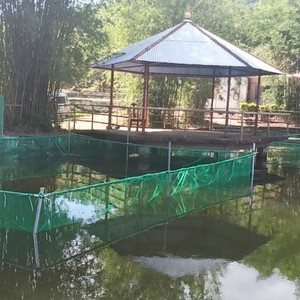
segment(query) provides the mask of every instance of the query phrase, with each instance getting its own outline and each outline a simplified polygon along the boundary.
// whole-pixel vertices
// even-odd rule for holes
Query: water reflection
[[[131,145],[130,150],[128,151],[113,153],[112,150],[105,152],[101,151],[101,158],[97,151],[85,148],[82,154],[58,156],[50,156],[33,158],[31,156],[25,159],[18,159],[13,156],[0,157],[0,189],[18,192],[37,193],[41,187],[45,187],[47,192],[69,189],[117,179],[149,173],[155,173],[167,170],[168,156],[168,149],[160,148],[139,147]],[[196,165],[200,163],[206,164],[227,158],[222,156],[222,153],[201,153],[191,155],[188,150],[185,154],[183,149],[181,154],[172,156],[172,170],[184,167]],[[125,143],[120,145],[126,147]]]
[[[78,157],[70,157],[65,156],[57,158],[36,159],[13,161],[8,161],[5,165],[1,165],[0,170],[0,185],[1,189],[19,192],[37,193],[41,187],[45,187],[46,191],[49,192],[68,189],[113,180],[122,176],[123,165],[116,166],[115,164],[111,164],[106,160],[102,162],[98,159],[86,159]]]
[[[160,273],[167,275],[173,278],[179,278],[188,275],[204,275],[208,270],[212,272],[222,266],[228,265],[229,261],[224,259],[207,259],[185,258],[172,256],[162,257],[157,257],[155,256],[151,257],[147,257],[141,256],[139,257],[134,257],[133,260],[143,266],[151,268],[155,270]]]
[[[222,273],[217,275],[220,286],[220,294],[210,299],[217,299],[221,297],[222,300],[236,300],[240,299],[247,300],[264,300],[268,299],[273,300],[293,300],[299,299],[299,295],[296,294],[298,288],[296,282],[291,281],[284,277],[278,270],[274,270],[270,276],[262,278],[257,270],[236,262],[231,262]]]
[[[158,255],[163,259],[167,260],[175,257],[190,258],[203,258],[233,260],[239,260],[251,253],[269,240],[266,236],[256,233],[251,226],[246,228],[238,224],[234,224],[226,220],[226,213],[218,212],[223,217],[212,215],[209,210],[205,210],[207,211],[195,213],[184,218],[176,219],[171,222],[167,223],[163,226],[157,227],[133,237],[117,242],[111,246],[121,255],[130,255],[144,257],[154,257]],[[248,206],[247,202],[243,202],[244,205]],[[242,204],[234,203],[240,206]]]
[[[266,300],[292,300],[300,298],[299,270],[300,262],[300,208],[299,197],[300,190],[299,171],[298,167],[273,164],[268,166],[269,173],[283,177],[284,180],[268,183],[264,182],[255,186],[253,206],[249,207],[249,199],[242,194],[235,194],[236,187],[219,190],[201,190],[181,195],[176,202],[167,202],[165,197],[153,210],[164,214],[149,215],[149,209],[140,214],[140,218],[136,218],[136,214],[127,219],[121,218],[113,218],[111,223],[87,224],[83,229],[80,222],[41,232],[39,241],[40,253],[45,265],[57,262],[62,255],[68,260],[39,272],[32,270],[26,270],[6,264],[1,264],[0,275],[1,284],[0,293],[1,299],[145,299],[185,299]],[[3,261],[6,257],[11,263],[29,265],[34,264],[34,252],[31,233],[22,233],[21,239],[19,230],[4,229],[0,231],[1,255]],[[215,202],[213,207],[207,208],[196,206],[200,199],[208,200],[214,198]],[[68,259],[81,253],[84,249],[88,250],[88,254]],[[165,216],[170,216],[167,223],[162,221]],[[89,218],[88,212],[81,210],[85,217]],[[92,245],[104,247],[92,250]],[[8,253],[17,254],[20,261],[15,260],[15,256]],[[178,218],[178,213],[187,214]],[[204,211],[195,213],[198,208]],[[137,234],[137,230],[146,231]],[[124,224],[129,225],[124,231]],[[151,226],[155,228],[145,230]]]
[[[207,231],[202,240],[210,244],[213,239],[208,237],[212,231],[220,237],[222,232],[228,236],[240,236],[240,242],[236,237],[234,242],[242,245],[236,249],[251,249],[251,243],[247,243],[248,236],[243,229],[225,222],[221,223],[214,221],[212,217],[203,217],[199,222],[192,218],[186,219],[183,225],[178,218],[192,212],[200,210],[218,203],[222,203],[239,196],[249,195],[249,180],[240,180],[236,182],[232,181],[232,186],[211,186],[191,191],[184,191],[171,197],[163,193],[156,197],[155,201],[149,202],[147,197],[140,197],[131,199],[127,198],[128,202],[118,199],[119,203],[115,202],[113,207],[107,203],[99,201],[98,193],[94,193],[95,198],[91,198],[91,193],[90,189],[85,192],[72,192],[72,202],[67,198],[59,196],[53,199],[47,199],[43,202],[39,225],[39,231],[32,236],[37,201],[33,202],[26,199],[1,199],[0,203],[3,208],[1,222],[2,228],[0,232],[0,244],[2,251],[1,261],[10,263],[17,266],[36,269],[49,267],[78,255],[81,255],[98,247],[108,245],[135,235],[146,230],[175,219],[174,225],[168,225],[168,238],[174,236],[179,238],[182,234],[186,238],[190,235],[191,241],[199,241],[198,237],[193,235],[200,231]],[[162,239],[166,234],[158,228],[159,235],[150,230],[149,235],[156,235],[156,243],[151,244],[160,246],[167,242]],[[147,190],[147,186],[144,182],[143,187],[145,195]],[[262,240],[253,242],[256,248],[256,242],[260,243],[266,241]],[[173,239],[167,243],[179,242]],[[176,226],[182,228],[177,232]],[[227,242],[223,237],[222,244]],[[132,244],[129,239],[126,244]],[[219,249],[216,244],[215,250]],[[190,229],[194,227],[196,231]],[[241,240],[246,242],[241,244]],[[185,241],[183,245],[187,246]]]

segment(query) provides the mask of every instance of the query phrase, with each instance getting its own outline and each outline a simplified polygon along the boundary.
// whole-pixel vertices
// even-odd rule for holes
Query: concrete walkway
[[[137,131],[132,131],[116,129],[109,130],[75,130],[74,133],[83,134],[104,139],[122,142],[128,142],[142,144],[163,145],[168,146],[168,142],[172,142],[172,146],[185,147],[195,147],[211,149],[228,149],[232,150],[245,149],[252,149],[253,143],[255,143],[258,148],[265,148],[273,141],[277,141],[286,140],[288,136],[286,132],[270,137],[244,133],[242,139],[240,133],[200,130],[152,130],[147,128],[145,132]]]

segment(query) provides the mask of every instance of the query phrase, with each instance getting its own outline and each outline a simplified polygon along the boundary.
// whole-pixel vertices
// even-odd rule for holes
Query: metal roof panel
[[[138,42],[92,65],[95,68],[110,69],[114,68],[120,71],[138,73],[144,73],[146,64],[150,65],[149,74],[159,74],[183,76],[214,76],[211,74],[217,74],[221,77],[230,76],[248,76],[272,74],[282,74],[278,70],[232,44],[189,21],[187,20],[160,33]]]

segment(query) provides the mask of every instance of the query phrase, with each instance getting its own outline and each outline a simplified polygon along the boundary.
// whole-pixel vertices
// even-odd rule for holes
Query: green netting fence
[[[292,138],[288,140],[283,142],[272,142],[268,148],[267,162],[270,163],[283,164],[287,166],[290,165],[296,166],[300,166],[300,139],[296,138]]]
[[[35,158],[56,157],[64,155],[77,156],[82,155],[92,157],[111,158],[123,161],[127,158],[138,160],[145,160],[158,166],[163,162],[164,169],[167,164],[167,160],[169,148],[116,142],[98,139],[80,135],[70,134],[62,135],[29,137],[4,138],[0,139],[0,159],[3,161],[9,159],[26,159]],[[214,162],[240,156],[244,154],[237,151],[229,151],[202,149],[198,149],[172,148],[172,160],[173,168],[206,163]]]
[[[0,235],[2,242],[2,260],[11,264],[28,268],[45,268],[75,257],[102,246],[109,245],[118,241],[190,213],[196,211],[234,199],[250,196],[249,178],[244,177],[230,179],[230,184],[222,183],[191,190],[183,190],[170,196],[161,193],[156,199],[149,202],[147,196],[150,192],[147,186],[147,181],[138,183],[143,190],[139,191],[137,186],[129,187],[130,182],[119,182],[117,187],[113,187],[111,183],[102,187],[94,186],[90,192],[86,188],[80,191],[46,195],[42,199],[42,205],[40,213],[39,231],[37,235],[32,234],[33,224],[36,219],[39,203],[39,198],[33,198],[29,195],[18,198],[6,198],[6,205],[11,200],[19,202],[10,202],[5,210],[9,209],[9,216],[14,217],[15,225],[20,230],[6,230],[12,226],[12,220],[8,217],[5,224],[0,224],[7,227],[0,230]],[[35,262],[38,256],[39,262]],[[121,191],[122,186],[125,190]]]
[[[170,153],[171,159],[171,170],[202,164],[208,164],[240,156],[244,154],[244,152],[201,149],[195,149],[173,148],[171,150],[167,147],[157,147],[145,145],[127,144],[97,139],[79,135],[64,135],[48,136],[13,138],[6,138],[0,139],[0,161],[1,165],[0,174],[0,181],[12,179],[17,179],[18,176],[22,178],[36,176],[36,177],[51,174],[56,172],[55,166],[58,161],[65,159],[94,158],[101,160],[102,164],[113,162],[118,164],[120,171],[117,177],[126,177],[134,175],[139,175],[145,168],[148,173],[163,171],[168,170],[168,158]],[[33,160],[44,160],[45,164],[34,164]],[[133,168],[139,170],[139,173],[133,172]],[[46,164],[46,159],[51,163]],[[123,174],[120,169],[124,170]]]
[[[76,222],[87,223],[95,222],[108,213],[126,214],[123,210],[142,203],[154,208],[161,198],[172,197],[180,193],[218,184],[227,185],[234,179],[243,177],[250,178],[253,155],[251,152],[246,153],[235,151],[224,151],[193,149],[183,149],[179,148],[171,150],[172,165],[175,169],[116,180],[63,191],[54,191],[41,196],[40,194],[27,194],[0,190],[1,215],[0,222],[1,226],[29,231],[33,231],[38,203],[42,197],[42,206],[37,231],[48,230],[52,228]],[[119,159],[124,161],[126,155],[135,159],[148,161],[154,161],[154,166],[159,166],[166,170],[168,158],[169,147],[154,147],[132,144],[126,144],[94,139],[88,137],[75,135],[61,135],[57,136],[16,138],[2,139],[0,143],[1,160],[7,157],[17,159],[27,159],[33,156],[75,155],[98,156],[102,159]],[[89,205],[89,210],[84,209]]]
[[[10,232],[12,241],[21,234],[23,238],[28,240],[28,234],[34,233],[32,240],[38,233],[39,239],[38,245],[46,245],[36,257],[48,257],[45,261],[37,263],[24,259],[22,263],[29,267],[35,264],[39,267],[48,266],[83,253],[104,244],[108,244],[132,235],[173,218],[238,197],[249,195],[251,191],[250,185],[254,153],[250,152],[209,150],[205,149],[171,149],[167,147],[159,147],[131,144],[125,144],[68,134],[55,136],[16,138],[0,139],[0,158],[3,162],[22,160],[34,157],[93,156],[106,160],[131,160],[146,163],[153,164],[151,170],[156,168],[165,170],[136,176],[60,191],[32,193],[19,193],[12,191],[0,190],[0,228]],[[81,240],[76,249],[66,254],[65,248],[71,247],[79,235]],[[58,242],[54,245],[49,243],[50,236]],[[169,157],[171,160],[171,169],[167,170]],[[7,254],[7,261],[11,262],[13,258]],[[51,259],[48,252],[52,246],[52,250]],[[36,252],[36,247],[28,248],[32,251]]]

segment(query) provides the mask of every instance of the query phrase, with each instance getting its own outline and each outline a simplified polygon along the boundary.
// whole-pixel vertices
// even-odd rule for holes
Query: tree
[[[300,5],[299,1],[291,0],[260,0],[253,4],[247,15],[245,15],[244,23],[248,34],[246,41],[249,46],[254,50],[257,56],[269,63],[276,65],[282,71],[288,73],[300,72],[300,38],[299,34],[300,26]],[[299,105],[300,101],[299,94],[297,96],[297,84],[295,80],[289,80],[281,79],[279,84],[277,84],[278,80],[270,78],[268,85],[273,87],[273,92],[270,94],[270,89],[262,96],[276,99],[277,104],[284,106],[290,110],[299,110]],[[285,90],[281,89],[284,84]]]
[[[222,29],[224,33],[231,34],[231,41],[235,37],[239,29],[236,22],[231,22],[246,4],[242,1],[235,1],[231,0],[221,1],[207,1],[203,0],[196,3],[192,1],[175,0],[169,1],[147,0],[149,1],[134,0],[132,1],[111,1],[104,12],[102,10],[102,17],[105,21],[105,29],[108,33],[110,46],[107,54],[116,52],[129,45],[164,30],[181,22],[185,18],[185,14],[189,9],[192,13],[192,19],[196,22],[217,33]],[[189,107],[202,109],[211,94],[211,82],[207,80],[178,79],[162,78],[151,78],[150,91],[150,106],[162,106],[173,107],[179,104]],[[116,79],[119,89],[117,92],[121,98],[128,99],[127,104],[136,99],[142,99],[142,77],[138,79],[130,75],[117,74]],[[228,16],[227,11],[231,8],[232,16]],[[226,26],[224,26],[224,20],[226,20]],[[208,18],[207,15],[214,16]]]
[[[299,68],[299,1],[291,0],[220,0],[210,1],[204,0],[194,1],[173,0],[167,1],[149,0],[145,1],[137,0],[127,1],[107,1],[107,4],[101,14],[105,24],[105,29],[109,37],[109,44],[102,53],[102,57],[120,50],[126,46],[150,36],[181,22],[184,18],[185,12],[190,11],[194,22],[263,60],[275,66],[283,71],[296,72]],[[154,106],[166,105],[171,106],[177,103],[185,103],[186,106],[201,108],[206,104],[201,100],[202,106],[200,107],[198,97],[191,97],[189,101],[187,95],[181,92],[192,86],[198,90],[197,95],[209,94],[211,87],[211,82],[201,83],[201,91],[195,83],[190,85],[191,80],[155,78],[151,82],[150,104]],[[277,104],[283,107],[293,108],[300,100],[295,99],[296,92],[295,85],[286,90],[282,90],[286,80],[276,79],[270,78],[265,81],[269,89],[262,95],[266,100],[273,102],[276,98]],[[127,100],[127,104],[136,99],[142,99],[142,78],[130,75],[116,74],[116,81],[117,93],[119,97]],[[165,95],[163,99],[157,95]],[[189,87],[184,88],[186,83]]]
[[[1,43],[0,56],[2,60],[0,85],[6,99],[6,128],[11,130],[37,127],[43,130],[51,129],[55,113],[55,107],[51,98],[59,89],[61,81],[70,77],[74,80],[77,72],[82,74],[82,70],[87,68],[89,59],[94,60],[96,55],[93,50],[87,53],[87,47],[94,49],[93,45],[102,40],[101,25],[96,18],[95,7],[91,4],[74,0],[4,0],[1,5],[0,11],[1,25]]]

